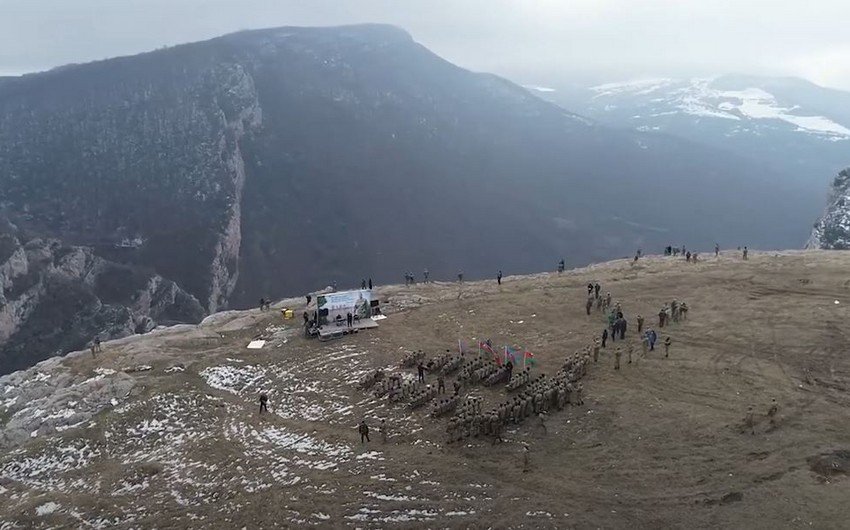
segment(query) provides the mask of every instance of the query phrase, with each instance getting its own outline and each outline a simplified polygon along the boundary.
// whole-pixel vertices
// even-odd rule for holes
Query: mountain
[[[428,267],[434,278],[453,278],[460,268],[470,277],[548,269],[564,256],[571,266],[671,244],[710,248],[714,244],[780,248],[799,245],[823,201],[808,202],[785,171],[728,152],[669,136],[610,128],[557,106],[504,79],[459,68],[434,55],[398,28],[378,24],[329,28],[282,28],[241,32],[207,41],[4,80],[0,85],[0,213],[16,226],[22,240],[52,240],[65,247],[83,248],[98,258],[162,277],[199,302],[204,312],[253,306],[259,298],[301,294],[330,284],[353,285],[370,276],[379,284]],[[71,319],[76,309],[62,306],[60,313]]]
[[[102,356],[79,351],[0,378],[0,526],[7,528],[457,528],[542,529],[565,528],[842,528],[850,518],[850,422],[846,422],[850,376],[845,310],[850,253],[819,251],[752,252],[746,262],[734,249],[690,264],[681,258],[649,256],[634,264],[625,259],[565,272],[505,277],[500,287],[492,280],[453,284],[382,285],[375,290],[388,316],[377,328],[329,342],[306,339],[295,324],[258,309],[213,314],[198,325],[182,325],[105,343]],[[473,342],[490,338],[494,346],[519,345],[534,353],[529,377],[543,387],[552,381],[581,377],[582,392],[565,403],[549,398],[546,413],[504,419],[499,441],[488,430],[488,413],[534,393],[525,385],[516,390],[462,376],[460,367],[443,375],[449,392],[416,407],[407,396],[398,401],[357,383],[378,370],[416,386],[416,368],[399,366],[414,347],[436,362],[448,348],[455,356],[459,338]],[[630,323],[624,341],[608,342],[597,359],[566,375],[565,360],[588,347],[607,322],[602,311],[585,315],[586,283],[596,280],[620,305]],[[643,354],[636,335],[636,314],[648,315],[645,325],[672,343],[667,357],[661,344]],[[657,329],[653,315],[673,299],[688,303],[688,318]],[[469,345],[461,361],[490,369],[492,357]],[[458,406],[449,413],[432,415],[441,400],[450,399],[455,380],[461,380]],[[362,442],[355,427],[365,419],[371,440]],[[267,340],[262,350],[245,349],[254,336]],[[268,395],[268,412],[258,412],[259,394]],[[280,304],[301,309],[301,297]],[[619,371],[614,369],[617,349],[624,353]],[[425,384],[434,385],[437,375],[428,370]],[[769,414],[774,399],[779,413]]]
[[[549,99],[608,125],[642,131],[653,131],[677,136],[728,150],[777,168],[783,168],[797,180],[810,184],[809,193],[802,189],[806,201],[811,202],[818,187],[827,185],[828,178],[850,162],[850,93],[821,87],[802,79],[728,75],[723,77],[700,79],[649,79],[582,86],[565,84],[534,91]]]
[[[835,177],[830,190],[827,206],[823,214],[814,225],[811,236],[806,246],[813,249],[827,249],[850,250],[850,169],[845,169]]]

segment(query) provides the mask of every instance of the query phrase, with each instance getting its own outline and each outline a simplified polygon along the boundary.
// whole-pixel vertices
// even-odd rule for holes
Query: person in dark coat
[[[602,334],[601,347],[604,348],[606,347],[606,343],[608,338],[608,329],[604,327]]]

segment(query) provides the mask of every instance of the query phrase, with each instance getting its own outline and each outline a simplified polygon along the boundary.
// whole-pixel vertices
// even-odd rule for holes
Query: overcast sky
[[[522,83],[540,83],[559,78],[595,76],[600,80],[622,80],[640,77],[710,75],[730,73],[797,75],[827,86],[850,89],[850,0],[426,0],[228,0],[0,0],[0,74],[20,74],[61,65],[141,52],[164,46],[203,39],[238,30],[289,25],[331,25],[364,22],[388,22],[405,28],[418,40],[445,58],[470,69],[500,73]]]

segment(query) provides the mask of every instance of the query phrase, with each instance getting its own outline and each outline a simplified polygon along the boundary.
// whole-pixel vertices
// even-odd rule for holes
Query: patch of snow
[[[36,508],[36,515],[41,516],[48,515],[53,513],[61,507],[61,505],[53,501],[49,501],[37,507]]]
[[[543,86],[533,85],[523,85],[524,88],[538,92],[549,93],[557,91],[553,88]]]
[[[382,457],[383,453],[376,451],[371,451],[359,455],[355,458],[358,460],[386,460]]]
[[[659,78],[655,79],[642,79],[623,82],[608,83],[595,86],[589,89],[597,93],[593,98],[624,94],[637,95],[644,95],[649,94],[667,86],[675,82],[674,80],[667,78]]]
[[[379,500],[390,501],[405,501],[418,500],[413,497],[409,497],[404,495],[394,495],[382,494],[374,492],[368,491],[363,492],[365,495]]]

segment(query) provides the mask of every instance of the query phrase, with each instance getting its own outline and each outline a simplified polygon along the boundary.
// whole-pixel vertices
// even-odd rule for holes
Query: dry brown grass
[[[791,527],[846,528],[850,517],[850,479],[843,473],[824,473],[823,454],[850,449],[850,362],[847,319],[850,302],[850,254],[837,252],[754,253],[746,263],[732,253],[695,265],[673,258],[646,258],[635,266],[618,261],[567,273],[505,278],[500,288],[493,282],[381,288],[381,296],[392,306],[413,308],[391,314],[378,330],[324,345],[295,336],[281,347],[249,353],[240,346],[278,316],[256,314],[257,323],[219,338],[211,329],[117,345],[100,363],[119,365],[147,362],[156,368],[143,376],[148,392],[197,390],[224,401],[209,414],[218,422],[240,417],[256,428],[272,425],[353,447],[358,452],[380,450],[384,461],[364,460],[348,468],[302,471],[304,483],[252,493],[227,487],[227,500],[191,508],[216,526],[294,525],[303,520],[322,526],[389,526],[387,521],[346,519],[363,507],[389,514],[432,510],[436,515],[396,523],[432,527],[596,527],[685,528],[708,527],[769,528]],[[659,307],[674,298],[689,303],[689,320],[658,332],[674,340],[669,359],[659,350],[614,372],[611,344],[585,380],[585,405],[549,415],[546,435],[531,420],[505,434],[506,443],[493,446],[487,438],[447,447],[443,442],[444,421],[371,399],[344,379],[348,365],[361,372],[396,363],[406,348],[417,348],[434,355],[473,337],[525,346],[536,354],[539,372],[554,373],[567,355],[586,346],[604,327],[601,314],[584,315],[585,285],[596,280],[620,302],[630,320],[629,339],[639,353],[634,316],[640,312],[654,328]],[[330,414],[323,421],[255,415],[254,391],[237,394],[210,390],[196,373],[236,355],[252,364],[280,363],[336,392],[336,402],[354,406],[349,415]],[[231,444],[214,441],[203,446],[200,456],[223,467],[240,457]],[[164,513],[175,526],[192,526],[183,516],[189,508],[160,501],[159,513],[141,521],[167,527]],[[321,362],[322,356],[343,345],[369,354],[352,360]],[[373,426],[372,443],[361,449],[353,427],[359,417],[367,417]],[[388,417],[394,433],[388,445],[380,444],[376,419]],[[493,405],[505,396],[504,391],[478,387],[471,391]],[[363,498],[366,491],[403,494],[416,499],[406,501]],[[748,405],[756,410],[756,435],[745,432],[742,421]],[[520,453],[523,442],[531,447],[532,472],[523,473]],[[772,397],[781,405],[775,426],[765,415]],[[186,373],[164,374],[161,370],[178,361],[187,365]],[[273,397],[272,408],[288,398],[283,386]],[[92,499],[84,495],[58,501],[88,504]],[[85,371],[95,362],[84,356],[74,360]],[[228,516],[221,513],[223,506],[242,506]],[[396,480],[384,483],[372,477],[379,474]],[[308,520],[318,511],[331,518]],[[452,511],[472,511],[476,514],[446,515]]]

